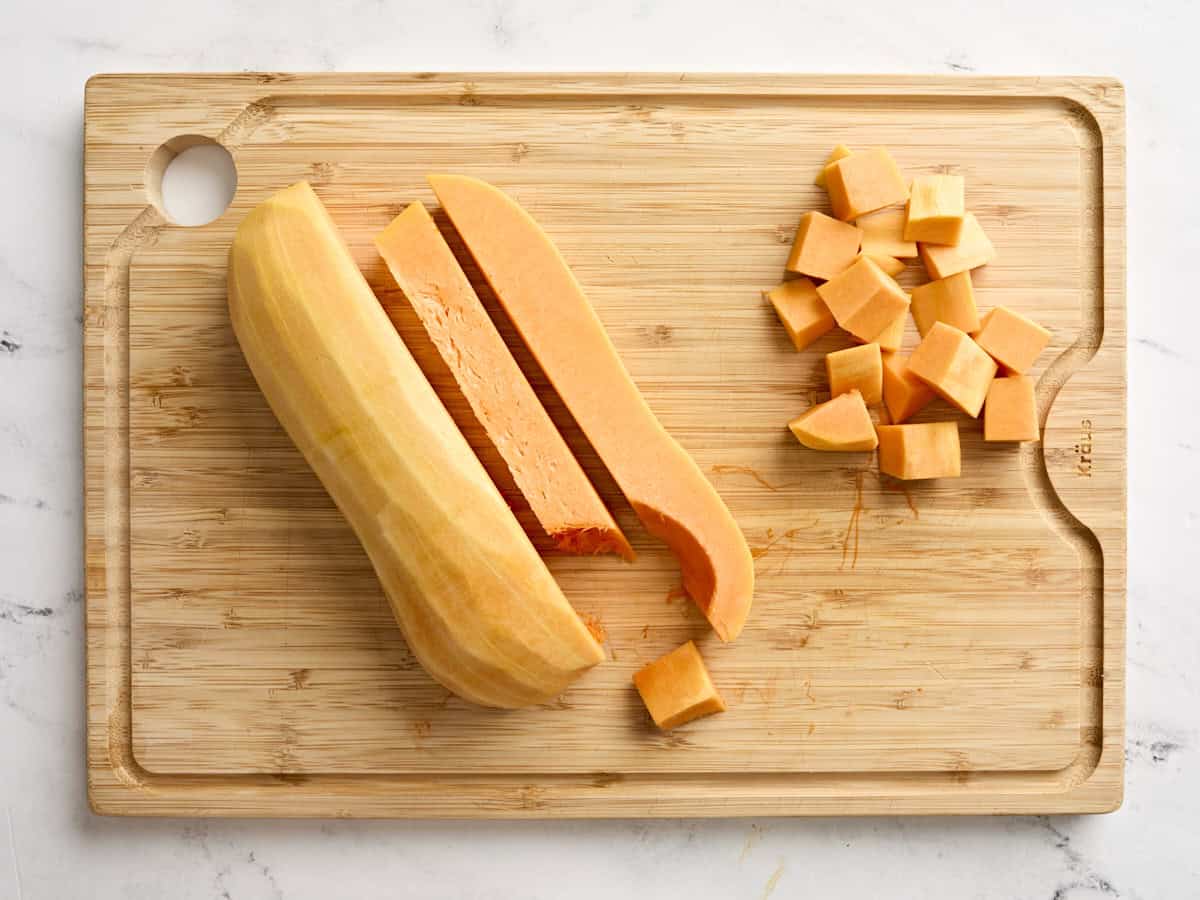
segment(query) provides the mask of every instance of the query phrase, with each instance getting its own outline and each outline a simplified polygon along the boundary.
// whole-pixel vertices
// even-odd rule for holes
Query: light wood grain
[[[1121,795],[1123,704],[1125,400],[1123,99],[1119,85],[1105,80],[730,76],[110,75],[89,82],[86,117],[86,376],[89,782],[94,807],[115,814],[262,815],[724,815],[877,812],[1096,811],[1115,807]],[[548,707],[506,714],[467,707],[429,680],[406,650],[362,550],[265,405],[232,338],[224,302],[224,260],[235,225],[254,203],[301,177],[314,182],[375,289],[403,310],[370,239],[408,201],[434,201],[422,178],[431,169],[478,175],[515,194],[561,246],[653,409],[710,476],[757,550],[756,608],[740,640],[722,647],[682,597],[673,558],[643,531],[522,350],[517,355],[640,555],[637,563],[554,555],[414,316],[401,317],[401,332],[580,611],[604,623],[611,658]],[[1045,444],[1020,448],[983,445],[978,425],[937,404],[918,419],[956,417],[963,433],[964,478],[906,487],[879,476],[870,454],[816,454],[799,448],[783,426],[823,391],[823,354],[848,340],[832,335],[797,355],[758,292],[778,281],[799,214],[826,204],[811,176],[835,142],[888,145],[909,174],[949,168],[967,176],[968,199],[1000,253],[975,279],[981,308],[1009,304],[1054,330],[1036,371]],[[228,213],[202,229],[170,226],[155,206],[144,175],[159,145],[188,133],[214,136],[235,153],[240,185]],[[650,726],[629,682],[636,667],[688,638],[697,638],[731,710],[665,737]],[[1079,473],[1082,432],[1093,446],[1089,474]]]

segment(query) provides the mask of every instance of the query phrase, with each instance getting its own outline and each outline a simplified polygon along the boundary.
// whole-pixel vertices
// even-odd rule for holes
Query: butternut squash
[[[964,179],[961,175],[940,174],[916,175],[911,185],[903,237],[907,241],[916,241],[942,245],[957,245],[961,239],[965,218]]]
[[[810,344],[833,329],[835,324],[832,314],[817,293],[816,288],[810,279],[802,277],[787,281],[764,293],[764,297],[772,304],[779,319],[796,349],[803,350]]]
[[[978,417],[985,401],[988,389],[997,371],[997,364],[965,333],[959,329],[936,320],[908,361],[908,371],[923,381],[940,396],[970,416]]]
[[[689,455],[662,427],[625,369],[600,320],[557,248],[529,213],[493,185],[466,176],[430,175],[427,179],[506,312],[648,531],[666,542],[680,562],[684,587],[722,640],[733,640],[743,627],[751,605],[754,584],[753,561],[741,530],[714,488]]]
[[[1030,376],[1014,375],[994,379],[988,391],[984,409],[984,440],[989,442],[1008,441],[1022,442],[1039,440],[1039,429],[1034,381]]]
[[[814,185],[821,187],[825,187],[826,183],[826,169],[834,163],[848,156],[852,155],[852,151],[843,144],[837,144],[822,166],[822,169],[814,179]]]
[[[917,258],[918,254],[917,242],[906,240],[903,235],[907,217],[904,207],[889,207],[858,217],[854,222],[862,232],[862,252],[875,257],[882,256],[903,259]]]
[[[932,423],[883,425],[877,427],[879,452],[879,469],[883,473],[902,480],[914,480],[961,476],[961,451],[957,422],[932,422]]]
[[[854,153],[830,164],[824,170],[827,190],[834,217],[846,221],[907,200],[909,196],[908,187],[895,162],[886,148],[878,147]]]
[[[984,316],[975,335],[976,342],[1009,373],[1020,374],[1027,372],[1050,341],[1051,332],[1024,316],[1006,307],[1001,306],[995,308]]]
[[[874,450],[878,445],[877,434],[869,412],[861,394],[856,388],[813,407],[789,423],[789,428],[800,443],[810,449],[837,452]]]
[[[618,553],[632,562],[634,552],[534,392],[424,205],[415,201],[400,214],[375,239],[377,249],[451,371],[475,415],[504,460],[537,519],[561,551],[575,553]]]
[[[518,707],[547,701],[603,657],[602,649],[573,611],[514,516],[410,354],[357,267],[327,211],[309,185],[303,181],[272,196],[250,212],[238,227],[229,255],[228,300],[233,328],[252,372],[274,412],[359,537],[379,577],[411,651],[434,679],[466,700],[492,707]]]
[[[874,341],[883,332],[891,327],[897,318],[909,310],[909,295],[868,256],[860,255],[846,271],[817,287],[817,293],[830,310],[839,326],[854,336],[866,342]]]
[[[986,265],[996,259],[996,249],[973,213],[965,213],[960,236],[956,244],[948,245],[918,242],[919,255],[931,279],[944,279],[959,272],[970,270]]]
[[[816,211],[811,211],[804,214],[801,218],[785,268],[789,272],[826,280],[842,273],[854,262],[860,247],[862,232],[853,225],[839,221]]]
[[[882,382],[883,374],[880,344],[873,342],[826,354],[826,369],[832,397],[857,389],[868,406],[882,402]]]
[[[908,371],[908,359],[895,352],[883,354],[883,364],[882,382],[884,402],[893,424],[901,424],[921,410],[934,399],[935,393],[928,385]]]
[[[679,647],[640,669],[633,677],[634,683],[656,725],[664,732],[701,717],[725,711],[725,703],[714,685],[694,642],[690,640]]]

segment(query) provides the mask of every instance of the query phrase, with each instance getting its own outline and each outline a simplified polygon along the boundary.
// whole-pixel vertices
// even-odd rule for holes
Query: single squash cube
[[[835,322],[832,314],[817,293],[815,285],[806,277],[783,282],[775,288],[764,292],[764,297],[771,302],[780,321],[797,350],[803,350],[810,344],[833,329]]]
[[[882,380],[884,404],[893,423],[898,424],[905,422],[931,402],[935,395],[934,391],[924,382],[912,374],[908,368],[908,359],[897,353],[885,353],[882,358]]]
[[[997,364],[971,337],[959,329],[942,322],[936,322],[910,357],[908,365],[911,373],[925,382],[939,395],[972,417],[977,417],[984,403],[988,389],[997,371]]]
[[[958,429],[956,422],[938,422],[934,423],[885,425],[877,428],[879,444],[879,471],[899,479],[910,480],[946,477],[959,477],[961,473],[961,453]]]
[[[994,379],[988,391],[984,412],[984,441],[1036,441],[1039,436],[1034,380],[1028,376],[1017,375],[1008,377],[999,377]]]
[[[906,266],[904,262],[891,256],[880,255],[873,253],[862,252],[858,255],[868,257],[880,267],[885,273],[894,278],[905,270]]]
[[[907,312],[903,312],[875,338],[874,342],[878,344],[882,352],[894,352],[899,350],[903,343],[903,338],[908,316]]]
[[[843,144],[838,144],[832,151],[814,180],[815,185],[821,187],[825,187],[826,183],[826,175],[828,167],[839,160],[851,155],[852,151]]]
[[[906,211],[906,218],[903,236],[905,240],[926,242],[934,244],[949,245],[959,244],[966,214],[964,180],[962,176],[945,174],[918,175],[913,179]]]
[[[943,279],[939,279],[913,288],[911,295],[911,310],[919,333],[923,338],[938,320],[968,333],[973,333],[981,326],[976,304],[970,272],[963,271]]]
[[[994,260],[996,256],[995,248],[975,216],[969,212],[964,217],[961,235],[957,244],[948,245],[920,242],[918,246],[919,254],[931,279],[943,279],[957,273],[982,266]]]
[[[633,677],[633,681],[656,726],[666,731],[700,717],[723,711],[727,708],[722,698],[713,684],[695,643],[691,640],[640,669]]]
[[[906,212],[903,207],[890,207],[858,217],[854,222],[862,232],[862,251],[873,256],[886,256],[904,259],[918,257],[918,248],[915,240],[905,240],[904,235]]]
[[[1031,320],[1004,306],[995,308],[985,315],[975,336],[977,343],[1010,373],[1023,374],[1031,367],[1050,340],[1051,333]]]
[[[845,271],[855,260],[858,254],[861,240],[861,233],[855,226],[837,220],[816,211],[810,211],[802,216],[785,268],[790,272],[828,280]]]
[[[879,343],[868,343],[827,354],[825,359],[831,394],[835,397],[853,390],[858,390],[866,404],[876,404],[882,402],[882,361]]]
[[[858,390],[852,390],[813,407],[789,423],[789,428],[800,443],[808,448],[821,451],[871,451],[879,444],[872,419],[861,394]]]
[[[884,148],[874,148],[854,153],[830,165],[826,171],[826,186],[834,216],[845,222],[882,208],[903,202],[908,199],[908,187],[890,153]]]
[[[846,271],[816,288],[818,294],[828,307],[840,327],[864,341],[872,341],[895,321],[896,317],[908,311],[909,297],[898,284],[867,256],[858,258]]]

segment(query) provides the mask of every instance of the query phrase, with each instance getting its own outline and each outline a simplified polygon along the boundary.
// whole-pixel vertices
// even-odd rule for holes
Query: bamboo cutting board
[[[1124,151],[1122,88],[1112,80],[915,77],[240,74],[99,76],[87,84],[85,217],[88,764],[92,806],[114,815],[581,816],[1104,811],[1119,805],[1122,792],[1125,568]],[[509,713],[472,708],[431,681],[409,655],[360,546],[263,401],[232,336],[225,305],[225,258],[235,225],[254,204],[300,178],[312,181],[402,334],[579,611],[604,625],[609,659],[548,706]],[[757,561],[756,606],[740,640],[721,646],[681,592],[675,560],[643,530],[519,345],[517,355],[640,555],[637,563],[555,555],[370,243],[373,235],[412,199],[436,205],[423,177],[430,170],[475,174],[514,194],[560,245],[652,408],[711,478],[745,531]],[[848,343],[836,334],[797,354],[758,293],[778,282],[798,216],[827,202],[811,178],[836,142],[888,146],[908,174],[948,169],[966,175],[969,204],[997,245],[999,260],[975,274],[981,308],[1008,304],[1053,329],[1035,374],[1045,439],[1038,446],[983,445],[977,424],[936,403],[919,420],[958,417],[963,439],[963,478],[905,485],[880,476],[872,454],[819,454],[800,449],[783,426],[825,391],[823,355]],[[652,729],[629,680],[633,670],[690,637],[698,640],[731,711],[664,735]],[[161,211],[156,181],[174,152],[205,138],[225,144],[238,165],[238,191],[227,213],[203,228],[173,226]]]

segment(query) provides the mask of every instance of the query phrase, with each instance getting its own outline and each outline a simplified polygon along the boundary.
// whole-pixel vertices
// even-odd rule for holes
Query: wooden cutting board
[[[89,792],[95,809],[110,814],[325,816],[659,816],[880,813],[1082,812],[1114,809],[1122,794],[1125,566],[1124,95],[1110,79],[657,75],[100,75],[86,89],[86,437]],[[609,659],[548,706],[509,713],[472,708],[431,681],[410,656],[358,542],[265,405],[234,341],[225,306],[225,259],[234,228],[251,206],[300,178],[313,182],[404,337],[580,612],[603,623]],[[755,552],[758,584],[752,618],[738,642],[721,646],[680,590],[675,560],[643,530],[540,376],[531,377],[640,555],[637,564],[554,554],[372,247],[371,238],[410,200],[436,205],[423,176],[432,169],[480,176],[511,193],[539,220],[572,265],[647,401],[725,497]],[[798,216],[827,202],[811,178],[836,142],[888,146],[907,174],[946,170],[966,175],[969,203],[998,247],[999,260],[975,274],[981,308],[1009,304],[1054,330],[1035,374],[1045,439],[1039,446],[984,445],[977,424],[936,403],[921,419],[958,418],[963,438],[963,478],[905,485],[880,476],[873,455],[810,453],[794,443],[784,424],[823,395],[823,354],[848,344],[838,333],[797,354],[759,293],[778,282]],[[664,736],[651,727],[629,680],[636,669],[689,637],[699,642],[731,710]],[[240,181],[229,211],[206,227],[176,227],[161,212],[156,179],[176,151],[209,138],[233,152]],[[910,286],[924,277],[915,264],[900,279]]]

